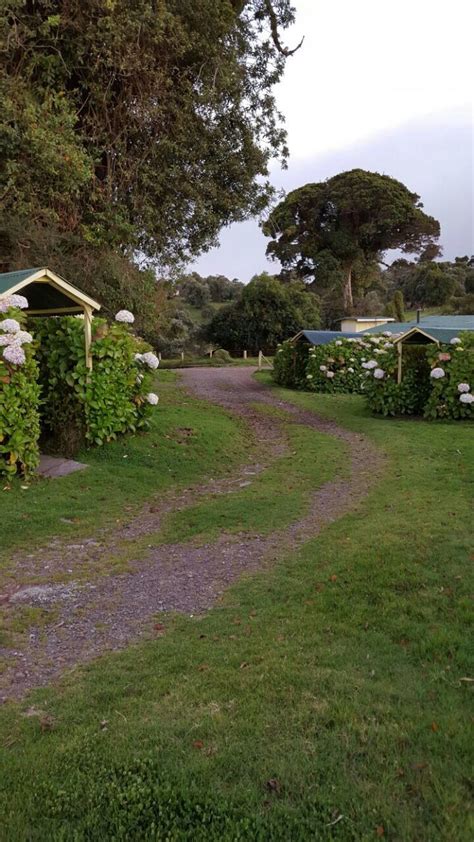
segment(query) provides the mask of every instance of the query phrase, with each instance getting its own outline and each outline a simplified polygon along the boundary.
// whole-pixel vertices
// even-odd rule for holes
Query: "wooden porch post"
[[[92,335],[92,309],[88,306],[84,304],[84,327],[85,349],[86,366],[91,371],[93,366],[92,359],[91,349]]]
[[[402,377],[402,343],[398,341],[397,345],[398,359],[397,382],[399,384],[401,383]]]

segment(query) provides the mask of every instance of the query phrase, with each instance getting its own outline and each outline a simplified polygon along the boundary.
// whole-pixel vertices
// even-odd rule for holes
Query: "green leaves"
[[[138,367],[133,356],[149,347],[138,342],[125,326],[117,324],[107,327],[105,320],[95,318],[93,324],[94,336],[100,337],[92,342],[93,370],[88,373],[85,363],[83,322],[73,317],[63,317],[56,319],[40,319],[35,323],[40,344],[38,355],[40,366],[40,377],[44,399],[42,410],[42,422],[56,446],[63,452],[75,452],[84,440],[100,446],[121,434],[146,428],[151,408],[144,398],[151,388],[152,375],[145,366]]]
[[[24,346],[26,361],[22,366],[7,365],[0,353],[0,477],[12,478],[19,469],[25,477],[36,468],[39,462],[39,451],[38,442],[40,429],[39,420],[40,389],[37,381],[38,369],[35,359],[35,344],[28,344]],[[14,310],[11,315],[23,325],[24,316],[21,310]]]

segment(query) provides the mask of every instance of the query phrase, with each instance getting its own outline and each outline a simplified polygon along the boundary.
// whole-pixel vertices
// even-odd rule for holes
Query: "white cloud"
[[[292,158],[302,158],[343,147],[374,134],[423,116],[466,105],[473,102],[472,63],[472,29],[474,22],[474,4],[471,0],[319,0],[296,0],[297,24],[285,34],[285,41],[291,47],[304,33],[305,41],[301,50],[288,60],[284,79],[276,90],[278,104],[286,119]]]

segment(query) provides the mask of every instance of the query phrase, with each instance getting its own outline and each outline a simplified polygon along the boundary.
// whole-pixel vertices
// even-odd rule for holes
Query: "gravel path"
[[[107,650],[122,648],[141,636],[153,633],[156,615],[163,611],[198,613],[207,610],[242,572],[254,571],[285,553],[293,551],[328,524],[355,507],[365,495],[381,466],[381,456],[364,437],[277,399],[270,390],[252,378],[253,368],[238,367],[226,369],[189,369],[182,372],[184,386],[202,399],[218,404],[239,417],[264,444],[258,462],[244,466],[232,478],[218,481],[210,480],[204,487],[185,490],[153,505],[148,504],[134,520],[112,531],[105,530],[74,545],[57,540],[27,556],[18,554],[15,560],[16,577],[1,598],[7,611],[15,611],[17,605],[37,606],[54,611],[54,622],[43,629],[30,628],[27,644],[20,651],[0,650],[0,654],[7,663],[0,685],[0,699],[21,697],[31,688],[44,685],[79,663],[91,660]],[[254,404],[264,404],[291,412],[292,421],[334,436],[348,445],[350,454],[349,477],[337,478],[315,491],[306,514],[296,522],[269,535],[261,535],[247,532],[228,534],[223,530],[217,540],[203,545],[193,541],[147,548],[133,557],[133,540],[157,532],[165,514],[187,508],[203,495],[232,493],[246,486],[276,458],[287,451],[287,440],[280,420],[276,416],[265,415],[254,408]],[[130,572],[114,575],[109,573],[86,582],[79,574],[85,565],[95,564],[125,549],[130,552]],[[70,581],[58,584],[53,580],[65,571]]]

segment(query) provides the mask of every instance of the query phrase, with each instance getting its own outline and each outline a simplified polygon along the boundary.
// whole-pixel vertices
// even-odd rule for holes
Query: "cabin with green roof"
[[[31,316],[49,316],[84,315],[84,335],[86,362],[88,368],[92,370],[91,341],[93,311],[100,311],[101,305],[96,301],[47,267],[37,268],[18,270],[0,274],[0,299],[20,293],[26,297],[29,305],[25,312]]]

